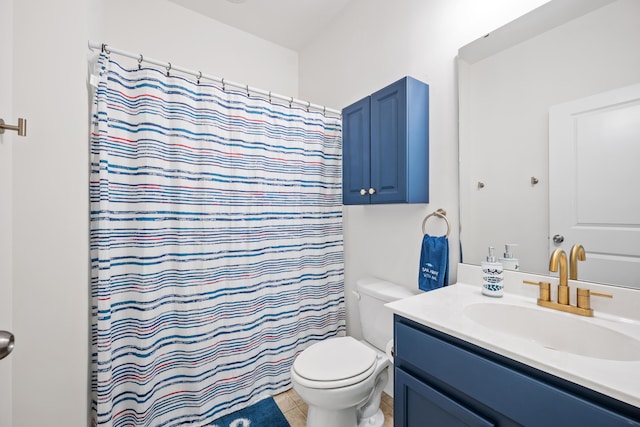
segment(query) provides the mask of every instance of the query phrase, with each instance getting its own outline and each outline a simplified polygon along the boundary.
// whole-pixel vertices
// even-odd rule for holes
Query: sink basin
[[[540,309],[507,304],[489,303],[475,303],[464,308],[464,315],[481,325],[506,334],[530,340],[546,348],[559,351],[592,358],[621,361],[640,361],[640,341],[634,338],[616,331],[610,328],[598,325],[577,316]]]

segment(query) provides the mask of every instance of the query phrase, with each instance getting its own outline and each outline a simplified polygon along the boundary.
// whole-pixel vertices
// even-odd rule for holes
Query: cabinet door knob
[[[370,188],[368,192],[371,196],[372,195],[375,193],[375,189],[371,188]]]
[[[360,192],[361,195],[363,196],[367,194],[367,191],[365,189],[361,189]]]

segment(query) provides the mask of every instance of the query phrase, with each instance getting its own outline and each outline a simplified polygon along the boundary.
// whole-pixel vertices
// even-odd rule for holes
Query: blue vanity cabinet
[[[343,129],[343,201],[344,205],[363,204],[408,203],[428,203],[429,193],[429,89],[428,85],[410,77],[406,77],[347,107],[342,111]]]
[[[640,426],[640,409],[615,399],[528,366],[451,336],[396,315],[394,323],[395,354],[394,363],[395,376],[394,393],[394,426],[399,427],[464,426],[513,426],[542,427],[565,426],[595,427]]]

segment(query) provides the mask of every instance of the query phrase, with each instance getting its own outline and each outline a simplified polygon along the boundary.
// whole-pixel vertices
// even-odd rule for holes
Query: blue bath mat
[[[253,405],[222,417],[213,422],[209,427],[290,427],[290,425],[271,396],[258,402]]]

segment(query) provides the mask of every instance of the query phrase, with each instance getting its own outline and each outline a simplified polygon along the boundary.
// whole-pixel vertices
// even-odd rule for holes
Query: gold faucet
[[[567,259],[566,253],[561,249],[556,249],[551,256],[549,266],[549,270],[553,272],[559,272],[559,282],[558,287],[557,302],[551,301],[550,294],[550,283],[544,282],[533,282],[524,280],[523,283],[529,284],[538,285],[540,292],[537,304],[541,306],[584,316],[593,316],[593,310],[590,306],[590,296],[596,296],[612,298],[612,295],[608,294],[593,292],[588,289],[577,288],[577,305],[573,306],[569,304],[569,295]],[[577,261],[586,259],[584,249],[581,245],[575,244],[570,253],[571,262],[572,280],[577,279]],[[576,277],[572,277],[574,272]]]
[[[559,268],[559,279],[557,300],[558,304],[568,305],[569,303],[568,271],[567,256],[563,249],[556,249],[551,256],[549,264],[549,270],[552,272],[558,272]]]
[[[585,250],[583,246],[579,244],[574,244],[570,252],[570,271],[569,278],[572,280],[578,280],[578,261],[586,261],[586,255]]]

